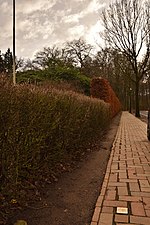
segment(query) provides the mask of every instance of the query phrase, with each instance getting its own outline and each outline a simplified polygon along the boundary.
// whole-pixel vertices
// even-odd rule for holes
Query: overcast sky
[[[99,31],[102,29],[99,21],[101,9],[107,5],[110,0],[16,0],[16,56],[21,57],[33,58],[36,52],[43,49],[43,47],[52,46],[55,44],[61,46],[64,42],[73,40],[82,37],[89,43],[93,45],[98,41],[100,41],[99,36]],[[4,53],[9,46],[12,49],[12,0],[0,0],[0,49]]]

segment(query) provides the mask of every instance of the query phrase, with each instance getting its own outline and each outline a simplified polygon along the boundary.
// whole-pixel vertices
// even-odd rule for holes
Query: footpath
[[[113,145],[105,176],[102,187],[100,191],[100,194],[97,200],[94,213],[92,218],[91,225],[150,225],[150,143],[147,138],[146,133],[146,123],[143,122],[127,112],[123,112],[121,118],[120,124]]]

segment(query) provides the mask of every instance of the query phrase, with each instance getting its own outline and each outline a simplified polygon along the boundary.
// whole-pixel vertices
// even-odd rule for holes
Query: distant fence
[[[100,77],[98,78],[96,78],[92,79],[91,83],[90,92],[92,97],[97,98],[98,98],[105,101],[105,102],[110,104],[110,108],[112,117],[116,115],[121,109],[121,104],[118,98],[112,88],[107,80]]]

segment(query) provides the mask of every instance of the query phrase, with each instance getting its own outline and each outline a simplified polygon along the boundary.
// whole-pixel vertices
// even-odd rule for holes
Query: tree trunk
[[[148,108],[149,100],[149,96],[148,85],[148,81],[145,86],[145,97],[146,95],[145,99],[146,97],[145,102],[145,110],[149,109]]]
[[[148,109],[150,109],[150,77],[148,80]]]
[[[136,117],[140,117],[140,113],[139,104],[139,81],[136,81],[135,86],[135,115]]]

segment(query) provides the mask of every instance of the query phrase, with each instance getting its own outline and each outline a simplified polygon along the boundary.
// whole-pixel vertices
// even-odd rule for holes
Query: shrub
[[[91,98],[83,95],[72,92],[60,90],[53,88],[49,89],[43,86],[39,87],[25,84],[13,86],[5,77],[0,77],[0,104],[1,108],[0,113],[0,137],[1,163],[0,167],[2,168],[2,193],[7,195],[11,189],[12,193],[11,198],[14,194],[18,195],[18,191],[14,192],[21,184],[23,180],[35,181],[41,178],[44,173],[50,173],[55,168],[56,164],[62,162],[68,156],[73,157],[79,153],[95,138],[99,135],[102,130],[106,128],[110,120],[109,109],[109,105],[100,100]]]
[[[61,82],[63,81],[69,83],[73,89],[74,90],[75,88],[77,92],[81,92],[89,96],[90,94],[90,79],[79,72],[79,69],[75,68],[70,68],[63,66],[56,66],[56,67],[52,69],[48,68],[43,70],[30,70],[22,72],[18,72],[17,75],[17,83],[36,83],[40,84],[44,82]]]

